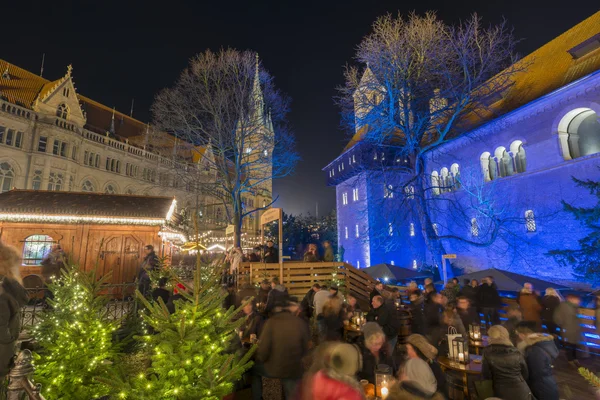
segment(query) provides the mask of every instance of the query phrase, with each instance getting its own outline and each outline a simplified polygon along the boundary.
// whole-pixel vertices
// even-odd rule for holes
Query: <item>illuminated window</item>
[[[246,151],[247,154],[249,154],[253,151],[252,150],[251,148],[247,148]]]
[[[440,180],[439,175],[437,171],[432,171],[431,174],[431,184],[432,190],[434,195],[439,195],[440,193]]]
[[[69,111],[68,106],[65,104],[60,104],[57,109],[57,114],[56,112],[57,117],[64,119],[67,119]]]
[[[359,199],[358,188],[354,188],[353,191],[353,201],[358,201]]]
[[[392,223],[389,223],[388,226],[388,232],[389,236],[393,236],[393,227]]]
[[[395,265],[395,261],[393,260],[391,260],[390,263],[391,265]]]
[[[53,191],[59,191],[63,189],[63,186],[64,178],[63,174],[54,172],[50,172],[48,180],[48,190]]]
[[[355,226],[355,235],[357,239],[359,236],[359,226],[357,223]]]
[[[412,265],[413,269],[417,269],[417,261],[415,260],[413,260]]]
[[[264,150],[263,153],[266,158],[268,155],[268,150]]]
[[[357,265],[356,263],[358,269],[359,267],[360,269],[360,262],[361,261],[357,260]]]
[[[415,236],[415,230],[414,223],[410,223],[409,229],[410,233],[410,236],[413,237]]]
[[[348,239],[349,235],[348,234],[348,227],[345,227],[345,239]]]
[[[89,180],[85,180],[82,184],[81,191],[84,192],[94,192],[95,190],[94,186]]]
[[[23,258],[22,265],[40,265],[42,261],[50,252],[54,243],[54,241],[52,237],[45,235],[33,235],[26,238],[24,242],[24,246],[22,258]]]
[[[13,183],[15,175],[14,171],[11,165],[6,162],[2,162],[4,163],[0,163],[0,192],[5,192],[11,190]]]
[[[384,185],[384,198],[393,198],[394,196],[394,191],[393,193],[394,188],[393,185]]]
[[[434,232],[436,236],[439,236],[438,225],[435,223],[433,223],[432,226]]]
[[[343,205],[347,205],[348,203],[348,195],[346,191],[344,194],[343,192],[342,199]]]
[[[352,163],[356,163],[355,156],[356,155],[352,155]]]
[[[414,199],[415,188],[411,185],[412,186],[406,186],[404,189],[406,198],[411,200]]]
[[[535,232],[537,229],[534,213],[532,210],[527,210],[525,213],[525,218],[527,231],[530,232]]]
[[[471,232],[472,236],[477,237],[479,236],[479,227],[476,218],[472,218],[471,221]]]

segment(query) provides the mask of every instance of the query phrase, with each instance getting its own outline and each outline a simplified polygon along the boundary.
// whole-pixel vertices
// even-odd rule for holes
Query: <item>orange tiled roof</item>
[[[491,106],[492,110],[474,123],[470,129],[492,119],[496,118],[589,74],[600,69],[600,50],[596,50],[580,58],[575,59],[568,51],[588,39],[600,33],[600,11],[599,11],[517,62],[517,65],[529,65],[525,71],[517,73],[513,76],[513,85],[503,98]],[[345,148],[344,152],[360,141],[364,135],[364,131],[360,130],[352,138]]]
[[[31,109],[35,100],[38,96],[46,84],[50,83],[49,81],[28,71],[0,59],[0,76],[8,73],[10,79],[0,79],[0,96],[4,97],[10,102]]]

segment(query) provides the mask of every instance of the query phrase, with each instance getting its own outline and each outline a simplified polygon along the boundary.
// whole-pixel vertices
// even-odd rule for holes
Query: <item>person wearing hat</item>
[[[320,290],[320,286],[318,283],[314,283],[313,285],[306,294],[303,299],[301,303],[302,311],[309,320],[311,318],[314,312],[314,297],[316,293]]]
[[[495,325],[488,330],[489,346],[483,350],[482,367],[482,374],[484,379],[491,379],[493,383],[494,395],[504,399],[518,399],[528,400],[533,399],[531,391],[527,383],[528,375],[528,369],[524,358],[520,351],[514,346],[510,339],[509,332],[503,326]]]
[[[408,359],[405,363],[403,367],[401,376],[404,380],[412,382],[411,385],[417,388],[425,395],[431,395],[437,391],[446,394],[447,389],[445,375],[435,360],[438,353],[437,349],[423,336],[419,334],[412,334],[406,340],[406,350]]]
[[[380,325],[375,322],[367,322],[362,328],[363,336],[363,340],[360,344],[363,362],[362,367],[358,375],[360,379],[366,379],[371,383],[375,383],[375,370],[379,364],[383,364],[387,365],[393,370],[395,375],[396,370],[396,366],[392,356],[392,352],[390,347],[386,340],[385,334]]]

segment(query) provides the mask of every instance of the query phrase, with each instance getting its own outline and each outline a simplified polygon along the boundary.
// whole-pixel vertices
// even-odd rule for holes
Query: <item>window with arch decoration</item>
[[[64,182],[64,178],[63,174],[54,172],[50,172],[48,180],[48,190],[53,191],[59,191],[63,189]]]
[[[32,180],[32,189],[35,190],[39,190],[41,189],[42,181],[42,174],[43,174],[42,170],[35,170],[34,172],[34,176]]]
[[[434,195],[439,195],[440,193],[440,180],[439,175],[437,171],[432,171],[431,174],[431,182],[432,190]]]
[[[598,114],[593,109],[582,107],[569,111],[561,120],[558,127],[558,136],[564,159],[569,160],[593,154],[600,152],[600,119]]]
[[[67,105],[63,103],[58,106],[56,116],[63,119],[67,119],[69,111],[68,107]]]
[[[472,218],[471,221],[471,235],[474,237],[478,237],[479,235],[479,228],[478,223],[476,218]]]
[[[528,210],[526,211],[525,212],[525,219],[527,232],[536,232],[537,228],[535,218],[534,212],[532,210]]]
[[[405,186],[405,188],[404,189],[406,198],[410,200],[414,199],[415,190],[414,186],[410,185],[411,186]]]
[[[459,189],[461,187],[460,178],[460,168],[459,164],[455,163],[451,165],[450,170],[450,177],[451,181],[452,189],[455,190]]]
[[[15,175],[14,169],[12,167],[8,162],[0,163],[0,193],[3,192],[10,191],[13,186]]]
[[[511,157],[505,147],[501,146],[495,150],[495,156],[497,167],[498,177],[505,177],[509,176],[514,175],[513,161]]]
[[[94,192],[95,190],[94,186],[89,180],[85,180],[82,184],[81,191],[84,192]]]
[[[520,140],[517,140],[512,142],[510,146],[510,150],[513,160],[515,173],[522,173],[526,171],[526,156],[523,144]]]
[[[47,235],[31,235],[25,239],[22,257],[22,265],[40,265],[42,261],[50,252],[54,243],[53,238]]]
[[[117,191],[114,186],[115,185],[109,184],[107,184],[105,188],[105,194],[116,194],[117,192]]]

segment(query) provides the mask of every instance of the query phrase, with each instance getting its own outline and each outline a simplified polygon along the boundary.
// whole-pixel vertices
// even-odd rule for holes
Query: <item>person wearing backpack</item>
[[[524,356],[529,371],[528,380],[528,384],[532,392],[536,399],[545,400],[559,400],[559,392],[557,383],[553,374],[553,362],[559,356],[559,351],[556,346],[552,335],[539,333],[535,333],[530,329],[526,327],[519,327],[516,329],[519,340],[517,347]]]

